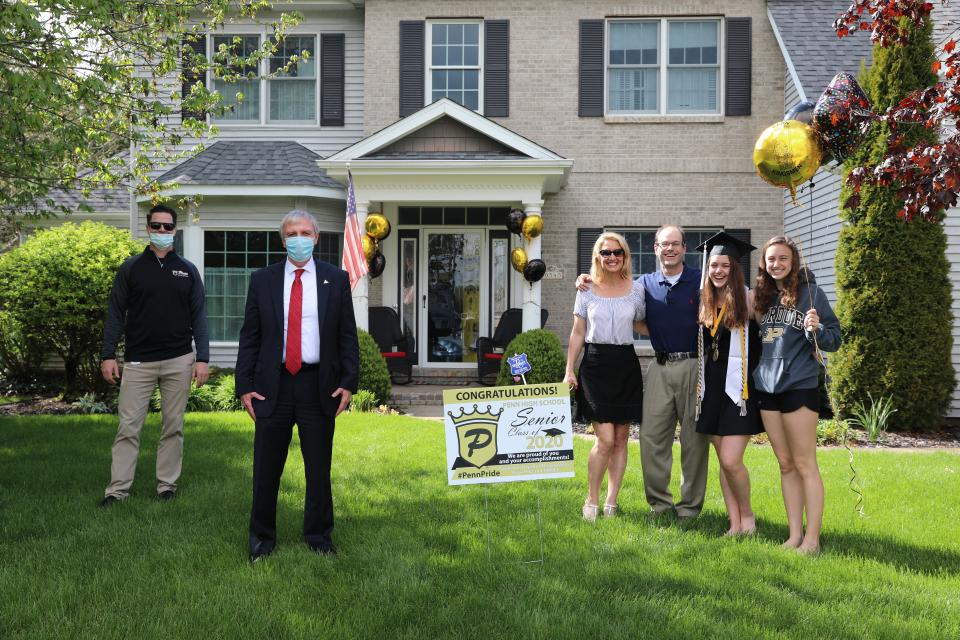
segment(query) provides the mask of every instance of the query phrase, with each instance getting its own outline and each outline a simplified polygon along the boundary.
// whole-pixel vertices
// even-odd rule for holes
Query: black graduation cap
[[[753,245],[738,239],[725,232],[721,231],[710,237],[696,248],[704,253],[706,260],[713,256],[722,255],[727,255],[733,260],[737,261],[756,249]]]
[[[556,428],[550,428],[543,431],[543,433],[549,436],[556,436],[561,435],[565,433],[564,431]]]

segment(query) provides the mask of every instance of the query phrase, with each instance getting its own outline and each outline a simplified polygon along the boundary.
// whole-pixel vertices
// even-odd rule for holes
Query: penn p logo
[[[488,405],[484,411],[480,411],[477,405],[473,405],[473,411],[468,413],[461,408],[461,415],[455,417],[452,412],[448,412],[456,429],[459,446],[459,458],[454,467],[463,466],[461,461],[475,467],[480,468],[492,461],[497,455],[497,429],[499,418],[503,410],[494,413]]]

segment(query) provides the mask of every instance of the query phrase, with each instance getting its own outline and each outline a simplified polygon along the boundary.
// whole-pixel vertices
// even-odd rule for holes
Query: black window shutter
[[[424,70],[425,54],[425,21],[400,21],[400,59],[399,64],[400,70],[399,113],[400,117],[405,117],[421,109],[425,104],[424,94],[425,86]]]
[[[484,41],[485,45],[484,56],[484,115],[496,117],[507,117],[509,113],[509,20],[485,20],[484,25],[485,32]]]
[[[752,17],[726,19],[726,101],[725,115],[730,116],[747,116],[751,114],[752,46]]]
[[[200,36],[198,40],[186,39],[182,40],[182,57],[181,61],[183,78],[181,86],[181,95],[184,99],[189,95],[194,85],[205,83],[206,75],[206,70],[202,69],[195,72],[193,68],[193,58],[198,55],[206,57],[206,36]],[[205,120],[206,114],[202,111],[193,111],[181,108],[181,119],[188,119]]]
[[[320,122],[321,126],[344,126],[344,103],[345,53],[345,35],[341,33],[325,33],[320,36],[321,40],[320,81]]]
[[[577,231],[577,264],[578,274],[589,274],[592,266],[592,253],[593,247],[597,239],[604,230],[601,228],[579,228]]]
[[[750,255],[748,254],[741,257],[740,263],[743,270],[744,277],[746,286],[753,288],[753,281],[755,277],[750,268]],[[751,229],[724,229],[725,232],[737,239],[747,243],[751,243]]]
[[[579,48],[579,117],[590,117],[603,116],[604,92],[604,20],[580,20]]]

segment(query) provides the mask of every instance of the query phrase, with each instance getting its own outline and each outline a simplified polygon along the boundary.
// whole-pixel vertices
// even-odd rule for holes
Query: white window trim
[[[260,105],[259,121],[253,120],[236,121],[232,120],[214,120],[208,113],[207,118],[208,123],[226,129],[263,128],[285,129],[292,128],[320,128],[320,86],[321,32],[292,30],[286,35],[314,38],[316,52],[314,56],[316,72],[314,77],[315,85],[314,97],[315,103],[315,116],[313,120],[271,120],[269,116],[269,93],[270,79],[266,77],[269,73],[269,57],[259,63],[258,73]],[[257,35],[260,47],[268,36],[266,27],[236,26],[228,30],[207,34],[206,47],[207,60],[211,58],[215,50],[213,45],[214,37],[247,36]],[[208,68],[206,80],[208,90],[214,91],[213,71]]]
[[[434,103],[432,95],[432,69],[460,69],[467,70],[474,69],[478,70],[478,107],[476,112],[483,115],[484,99],[484,68],[485,44],[484,21],[477,19],[443,19],[439,20],[428,20],[426,24],[424,65],[425,63],[425,102],[424,106]],[[432,27],[436,24],[478,24],[478,64],[474,66],[463,65],[455,66],[441,66],[433,67],[432,62]]]
[[[687,119],[720,118],[724,117],[725,95],[725,21],[723,17],[707,15],[665,18],[627,18],[609,19],[605,20],[603,85],[604,89],[604,116],[611,119],[625,118],[631,120],[651,119],[661,121],[666,117],[670,121]],[[717,111],[693,111],[671,112],[667,110],[669,55],[669,22],[703,22],[714,21],[718,22],[717,65],[682,65],[683,68],[718,68],[717,97]],[[609,47],[611,42],[610,29],[611,23],[625,23],[658,22],[658,90],[656,111],[623,111],[611,112],[609,105],[609,78],[611,66],[609,62]],[[639,67],[639,65],[616,65],[611,68],[632,67]]]

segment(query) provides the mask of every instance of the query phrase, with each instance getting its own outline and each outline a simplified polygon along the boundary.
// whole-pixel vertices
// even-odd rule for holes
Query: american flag
[[[348,191],[344,240],[344,250],[342,267],[348,272],[352,291],[356,285],[368,272],[368,266],[363,253],[362,238],[357,215],[355,193],[351,174],[348,169]]]

